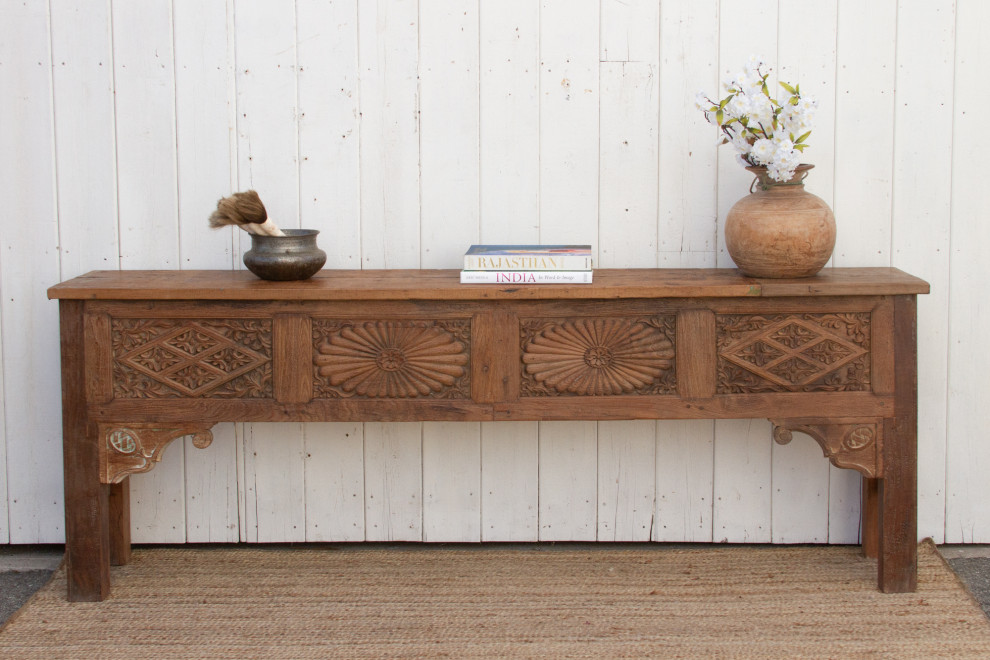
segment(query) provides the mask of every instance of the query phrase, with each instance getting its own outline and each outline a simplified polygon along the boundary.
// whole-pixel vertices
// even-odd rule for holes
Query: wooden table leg
[[[861,542],[863,555],[868,558],[877,559],[879,551],[879,536],[880,532],[879,509],[879,479],[864,478],[862,485],[862,505]]]
[[[129,477],[117,484],[109,486],[110,554],[110,561],[112,565],[125,565],[130,561],[131,547],[130,500]]]
[[[69,601],[98,601],[108,597],[110,589],[108,488],[99,482],[99,456],[96,425],[88,420],[86,405],[86,381],[83,333],[83,302],[62,299],[60,306],[63,436],[66,554]]]
[[[879,489],[880,531],[878,565],[879,588],[886,593],[914,592],[917,582],[917,386],[916,301],[914,296],[897,296],[894,300],[895,400],[895,418],[886,420],[883,438],[883,475]]]

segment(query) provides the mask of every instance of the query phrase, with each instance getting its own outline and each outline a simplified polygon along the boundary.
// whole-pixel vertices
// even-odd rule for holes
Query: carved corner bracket
[[[770,419],[773,426],[773,438],[779,444],[788,444],[792,439],[792,432],[797,431],[811,436],[821,447],[825,455],[835,467],[854,469],[869,478],[879,478],[883,476],[882,453],[882,437],[883,421],[878,418],[833,420],[818,418],[802,418],[800,419]]]
[[[100,473],[100,482],[106,484],[120,483],[129,475],[150,471],[161,459],[164,448],[172,441],[180,437],[192,435],[193,446],[201,449],[209,446],[213,439],[211,429],[214,423],[199,423],[168,425],[138,424],[127,425],[99,423]]]

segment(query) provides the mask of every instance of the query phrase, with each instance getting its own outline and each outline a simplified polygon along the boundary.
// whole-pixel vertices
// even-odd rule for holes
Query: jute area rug
[[[17,658],[353,658],[520,657],[661,658],[990,658],[990,624],[929,542],[920,547],[919,591],[912,594],[886,595],[875,591],[875,564],[852,547],[730,547],[674,548],[663,546],[413,546],[180,547],[137,549],[130,565],[113,569],[113,595],[102,604],[67,603],[62,570],[0,632],[0,658]]]

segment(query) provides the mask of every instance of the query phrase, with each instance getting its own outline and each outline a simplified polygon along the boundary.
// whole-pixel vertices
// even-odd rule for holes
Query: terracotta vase
[[[819,272],[831,256],[836,237],[836,227],[832,210],[824,200],[805,190],[803,180],[813,165],[800,165],[790,181],[778,182],[769,178],[765,167],[747,167],[756,177],[750,194],[738,201],[729,211],[725,228],[726,246],[731,257],[743,274],[756,277],[775,278],[809,277]]]

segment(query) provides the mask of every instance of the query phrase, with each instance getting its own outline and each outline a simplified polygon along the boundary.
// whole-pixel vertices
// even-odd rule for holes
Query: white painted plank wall
[[[920,535],[951,542],[990,542],[989,447],[981,441],[989,364],[978,347],[988,321],[982,283],[990,269],[979,247],[986,236],[978,161],[990,147],[981,125],[990,13],[979,0],[851,2],[650,0],[375,2],[157,0],[141,5],[53,0],[0,7],[0,169],[8,212],[0,224],[0,543],[58,542],[63,535],[56,304],[44,299],[44,287],[95,268],[237,268],[249,241],[243,233],[207,231],[205,219],[217,198],[235,189],[257,188],[280,224],[320,228],[329,268],[456,268],[465,245],[475,242],[591,242],[600,266],[732,267],[720,239],[725,215],[750,182],[692,104],[697,90],[717,94],[719,81],[757,51],[777,66],[774,77],[797,83],[820,100],[808,188],[834,205],[840,228],[834,265],[896,265],[930,280],[933,294],[919,300]],[[141,542],[424,540],[435,541],[614,540],[792,542],[855,542],[858,538],[859,476],[830,466],[808,437],[773,446],[764,420],[654,422],[353,424],[223,424],[205,451],[177,441],[154,472],[132,478],[134,539]]]

